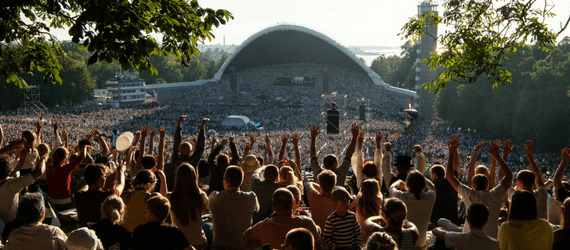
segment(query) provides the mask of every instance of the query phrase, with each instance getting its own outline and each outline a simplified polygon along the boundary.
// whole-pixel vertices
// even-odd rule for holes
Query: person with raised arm
[[[512,187],[508,189],[508,198],[510,202],[513,194],[517,190],[523,190],[528,191],[533,193],[537,202],[538,218],[545,219],[547,218],[547,204],[548,194],[541,174],[537,164],[534,159],[532,154],[534,149],[534,144],[532,140],[527,140],[527,142],[524,146],[526,155],[529,161],[530,165],[530,170],[522,170],[518,172],[515,179],[516,181],[516,189]],[[536,190],[533,190],[533,185],[536,184],[537,188]]]
[[[414,250],[416,242],[418,238],[418,230],[414,224],[406,220],[408,213],[405,203],[395,197],[386,199],[382,208],[381,209],[381,216],[374,216],[367,219],[362,227],[364,232],[369,235],[371,235],[376,232],[384,232],[391,236],[398,245],[399,250]]]
[[[271,141],[268,135],[266,135],[265,138],[266,147],[267,157],[265,160],[265,165],[273,164],[274,160],[273,151],[271,145]]]
[[[453,135],[451,140],[448,141],[449,151],[449,157],[447,167],[446,177],[452,186],[457,190],[459,195],[464,202],[466,207],[469,207],[472,202],[480,202],[486,205],[489,210],[489,222],[482,229],[491,237],[496,238],[498,233],[498,220],[503,198],[506,191],[510,188],[513,176],[512,173],[507,164],[499,154],[499,146],[492,142],[489,143],[488,152],[496,158],[502,170],[505,174],[499,185],[489,191],[488,179],[486,175],[480,174],[475,175],[472,180],[472,187],[468,187],[467,185],[460,183],[458,179],[453,174],[453,163],[454,159],[458,153],[457,149],[459,144],[459,140],[457,135]],[[470,230],[469,223],[465,223],[463,228],[463,232],[467,232]]]
[[[167,182],[166,177],[163,171],[157,169],[156,164],[155,157],[151,155],[145,154],[144,155],[145,149],[146,136],[148,135],[149,129],[148,124],[141,129],[141,136],[139,152],[139,156],[137,161],[135,165],[135,176],[140,170],[145,169],[149,170],[154,173],[157,181],[153,191],[158,192],[163,195],[166,195],[167,191]]]
[[[61,147],[55,150],[52,155],[53,165],[46,170],[46,177],[47,183],[50,191],[49,196],[52,203],[53,203],[56,210],[61,211],[69,209],[73,207],[72,194],[70,187],[72,172],[76,170],[86,157],[88,149],[92,146],[83,146],[78,157],[68,164],[68,153],[67,149]]]
[[[382,179],[381,163],[380,165],[375,164],[378,162],[382,162],[377,158],[381,159],[382,153],[378,146],[381,140],[382,136],[379,132],[376,133],[377,139],[376,137],[377,146],[375,155],[374,162],[370,161],[365,161],[362,150],[365,134],[364,132],[360,132],[358,136],[357,143],[357,150],[353,155],[351,160],[352,166],[353,171],[357,181],[357,188],[360,189],[363,181],[367,179],[376,179],[380,183]]]
[[[318,126],[316,124],[311,127],[311,134],[310,155],[311,159],[310,162],[313,173],[314,176],[318,176],[322,170],[329,170],[333,171],[336,175],[336,186],[344,186],[345,182],[346,176],[351,165],[351,158],[354,152],[356,147],[357,139],[359,132],[359,127],[357,123],[353,123],[351,127],[352,138],[351,142],[348,147],[344,158],[339,168],[338,164],[338,160],[336,156],[332,154],[326,155],[323,159],[323,167],[319,166],[318,157],[316,151],[316,138],[320,132]]]
[[[389,190],[389,188],[392,184],[398,180],[405,181],[407,178],[408,174],[413,166],[411,162],[411,157],[406,155],[402,155],[396,156],[396,173],[394,174],[391,169],[392,161],[392,155],[391,151],[392,145],[388,142],[384,143],[385,149],[385,153],[382,159],[382,172],[384,184],[382,188],[386,188],[386,194]]]
[[[570,197],[570,192],[563,184],[563,176],[567,165],[570,160],[570,149],[568,148],[564,148],[561,152],[561,157],[562,159],[560,164],[554,176],[553,180],[556,193],[557,200],[564,202],[566,198]]]
[[[183,163],[187,163],[193,166],[197,166],[202,156],[205,146],[205,127],[209,120],[208,118],[203,118],[200,125],[199,129],[198,138],[194,150],[192,149],[192,145],[187,142],[181,143],[182,137],[182,125],[183,121],[187,120],[187,115],[181,115],[178,120],[176,130],[174,136],[174,141],[172,157],[172,164],[173,168],[171,172],[172,176],[174,176],[174,170]]]
[[[475,166],[477,162],[477,158],[481,149],[485,146],[485,142],[481,140],[476,146],[475,150],[474,150],[469,164],[467,180],[467,185],[470,186],[472,185],[472,179],[475,174],[483,174],[487,176],[489,180],[490,183],[492,178],[494,181],[494,175],[490,175],[488,170],[486,166],[482,165]],[[490,187],[495,187],[492,185],[490,185]]]
[[[240,190],[246,192],[251,191],[251,181],[253,172],[261,167],[260,163],[256,156],[252,154],[252,150],[256,140],[255,136],[253,134],[249,136],[250,142],[247,147],[243,160],[240,165],[244,172],[244,180],[241,186],[240,185]]]
[[[420,145],[415,145],[414,148],[414,152],[416,156],[414,161],[415,163],[415,170],[419,171],[422,175],[424,174],[427,169],[426,170],[427,162],[426,157],[423,153],[422,148]]]
[[[234,137],[230,135],[229,139],[227,139],[222,139],[221,144],[217,145],[214,149],[210,154],[208,158],[208,162],[211,176],[209,188],[207,192],[208,196],[212,191],[220,191],[224,190],[223,179],[224,174],[227,167],[231,165],[238,165],[239,157],[236,146],[234,142]],[[228,142],[229,141],[229,145],[232,153],[231,159],[226,153],[219,153],[225,146]]]

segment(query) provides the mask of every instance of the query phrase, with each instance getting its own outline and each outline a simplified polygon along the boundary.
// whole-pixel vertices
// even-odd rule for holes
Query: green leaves
[[[439,45],[447,50],[444,54],[433,54],[422,62],[427,64],[433,70],[437,67],[443,67],[445,71],[438,79],[427,83],[423,83],[423,87],[429,88],[431,92],[437,92],[445,87],[451,82],[465,83],[466,84],[473,83],[482,75],[492,82],[494,88],[512,81],[511,75],[508,70],[503,69],[506,53],[512,51],[528,42],[535,42],[541,48],[546,50],[556,42],[557,34],[542,23],[543,17],[550,17],[554,15],[549,9],[533,8],[534,0],[523,1],[519,0],[453,0],[443,3],[444,11],[441,17],[433,13],[414,16],[403,27],[400,34],[406,38],[412,38],[415,42],[422,37],[431,37],[436,38]],[[440,29],[444,26],[451,27],[452,31],[437,35],[428,33],[426,27],[440,24]]]

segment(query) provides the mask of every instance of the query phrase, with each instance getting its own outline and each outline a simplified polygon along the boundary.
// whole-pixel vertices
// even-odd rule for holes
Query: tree
[[[435,39],[445,50],[442,54],[434,54],[429,58],[425,58],[422,62],[428,64],[433,70],[440,65],[446,69],[438,78],[422,85],[424,87],[436,92],[444,88],[452,81],[463,83],[473,83],[481,76],[485,76],[492,82],[493,88],[512,81],[511,72],[503,67],[509,51],[515,51],[527,41],[536,42],[539,48],[546,50],[555,45],[556,38],[568,25],[569,19],[560,31],[556,32],[548,28],[544,22],[546,18],[555,16],[551,9],[536,7],[536,0],[509,0],[505,1],[489,0],[449,0],[443,4],[445,10],[442,16],[435,15],[434,13],[417,15],[404,25],[400,34],[407,38],[411,37],[416,41],[421,36],[429,36]],[[442,24],[452,27],[453,31],[437,36],[425,32],[428,25],[437,25]]]
[[[36,0],[26,1],[0,1],[0,78],[4,78],[9,83],[13,83],[21,88],[28,86],[20,74],[32,72],[36,70],[42,73],[44,82],[63,83],[59,74],[62,66],[55,56],[66,53],[64,45],[50,33],[50,28],[63,28],[68,29],[74,43],[82,45],[82,49],[92,52],[87,65],[93,64],[98,61],[111,62],[115,60],[120,63],[123,69],[134,68],[156,74],[156,69],[150,61],[154,55],[173,54],[184,66],[188,65],[192,57],[199,55],[196,44],[214,38],[212,30],[233,18],[231,13],[222,9],[217,10],[199,7],[197,0],[188,1],[170,0],[134,0],[130,1],[112,0],[106,1]],[[151,34],[159,35],[162,39],[160,44]]]

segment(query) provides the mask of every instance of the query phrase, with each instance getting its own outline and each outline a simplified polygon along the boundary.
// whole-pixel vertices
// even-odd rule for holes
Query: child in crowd
[[[344,187],[338,187],[331,193],[331,198],[336,204],[336,209],[326,220],[324,232],[324,241],[330,250],[344,249],[360,249],[359,245],[361,242],[361,232],[360,227],[356,218],[356,214],[354,212],[348,211],[349,203],[352,198],[349,192]]]

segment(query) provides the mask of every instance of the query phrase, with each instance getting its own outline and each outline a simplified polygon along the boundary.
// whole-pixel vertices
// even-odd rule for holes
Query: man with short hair
[[[437,223],[439,219],[444,218],[449,220],[454,223],[458,218],[457,203],[458,205],[458,193],[449,182],[446,178],[446,172],[442,165],[434,165],[430,170],[431,178],[435,187],[436,193],[436,198],[431,215],[430,222]]]
[[[251,192],[242,192],[239,188],[243,181],[243,170],[237,166],[230,166],[226,168],[223,180],[224,191],[213,191],[209,196],[209,206],[211,213],[213,228],[213,236],[212,245],[218,249],[242,249],[248,246],[243,238],[243,233],[251,226],[253,213],[259,210],[259,205],[255,193]]]
[[[80,191],[74,195],[74,201],[76,206],[78,219],[79,219],[80,227],[84,227],[91,222],[95,223],[101,221],[101,206],[106,198],[114,194],[120,197],[124,188],[124,168],[122,167],[116,170],[119,173],[109,173],[111,172],[108,167],[100,163],[93,164],[89,164],[86,168],[84,174],[84,178],[88,186],[88,191]],[[117,181],[113,188],[108,189],[104,189],[107,181],[114,183],[116,179]],[[114,177],[112,178],[107,179],[109,177]]]
[[[253,225],[257,224],[258,222],[263,220],[271,215],[272,209],[272,198],[276,189],[282,188],[278,182],[279,178],[279,170],[275,165],[271,164],[263,168],[258,169],[254,171],[252,176],[251,183],[252,184],[251,189],[256,195],[257,199],[259,203],[259,211],[253,214]],[[264,180],[260,179],[260,174],[262,171]]]
[[[267,218],[251,227],[244,233],[243,237],[246,242],[250,243],[256,240],[263,244],[270,243],[270,249],[277,249],[284,241],[284,239],[289,230],[296,228],[304,228],[309,230],[314,235],[316,235],[317,249],[320,249],[320,235],[316,225],[311,218],[300,216],[293,216],[294,197],[290,191],[284,188],[279,188],[273,193],[272,209],[276,212],[274,217]]]
[[[482,249],[489,250],[499,250],[499,242],[495,239],[487,235],[483,229],[484,225],[493,222],[489,222],[489,210],[483,203],[475,202],[468,207],[466,218],[466,222],[471,226],[469,232],[465,233],[451,232],[439,227],[432,230],[433,234],[440,239],[445,241],[445,245],[448,249],[454,247],[458,250],[478,250]]]
[[[314,222],[323,230],[325,227],[326,220],[330,214],[336,210],[336,204],[331,198],[332,193],[335,189],[336,177],[335,173],[330,170],[324,170],[317,176],[318,184],[313,182],[307,182],[305,186],[307,198],[311,206],[310,207],[311,214]]]
[[[22,224],[22,226],[12,231],[4,248],[5,250],[16,249],[20,249],[24,250],[33,249],[62,250],[66,248],[67,235],[60,229],[61,228],[41,223],[45,217],[45,212],[44,199],[40,193],[28,193],[21,198],[17,211],[17,215]]]
[[[134,228],[132,241],[133,243],[133,250],[142,249],[161,249],[184,250],[194,249],[190,244],[182,231],[175,226],[165,223],[164,222],[169,214],[170,206],[169,200],[160,194],[146,200],[145,215],[145,219],[147,223]]]
[[[199,130],[197,142],[194,151],[191,144],[187,142],[181,143],[182,137],[182,122],[186,120],[187,116],[184,115],[179,117],[179,118],[174,136],[174,141],[172,159],[172,164],[174,169],[184,163],[188,163],[193,166],[197,166],[202,156],[204,150],[205,144],[205,127],[209,119],[207,118],[203,118],[200,125]]]
[[[486,205],[489,210],[489,222],[482,228],[490,237],[497,238],[498,232],[498,223],[499,213],[502,205],[502,201],[506,191],[511,185],[513,175],[507,164],[499,154],[499,145],[493,142],[489,143],[489,147],[488,150],[495,159],[497,159],[504,176],[499,185],[489,191],[489,182],[486,176],[482,174],[476,174],[473,178],[472,188],[459,182],[457,178],[453,174],[453,161],[455,157],[458,157],[458,135],[453,135],[452,140],[449,141],[449,156],[446,175],[447,179],[453,187],[457,190],[459,195],[462,199],[466,206],[470,206],[472,202],[480,202]],[[469,223],[464,223],[463,232],[468,232],[470,229]]]
[[[320,132],[316,124],[311,127],[310,160],[311,167],[313,172],[313,176],[317,176],[324,170],[330,170],[334,172],[336,176],[336,186],[344,186],[345,182],[346,176],[351,165],[351,157],[355,151],[357,139],[359,132],[359,127],[357,123],[353,123],[351,127],[352,138],[351,142],[348,147],[344,158],[339,168],[338,164],[338,160],[336,156],[331,154],[327,155],[323,158],[323,167],[319,166],[318,157],[316,151],[316,138]]]
[[[308,230],[304,228],[297,228],[289,231],[285,238],[285,242],[282,246],[282,250],[313,250],[315,245],[312,233]]]

